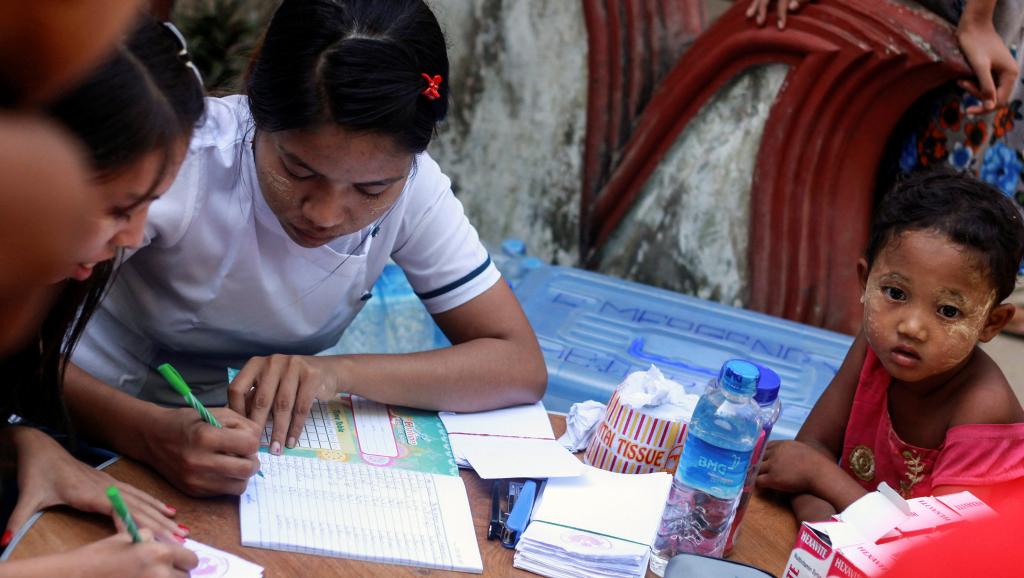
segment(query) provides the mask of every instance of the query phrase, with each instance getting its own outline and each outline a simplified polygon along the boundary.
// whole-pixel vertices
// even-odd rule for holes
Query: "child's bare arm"
[[[793,497],[790,503],[794,514],[799,522],[813,522],[827,520],[837,513],[837,510],[827,501],[815,496],[808,494],[800,494]]]
[[[820,451],[798,441],[783,441],[769,443],[757,479],[757,486],[794,494],[793,506],[795,515],[802,521],[823,519],[836,512],[844,509],[851,503],[865,494],[865,490],[832,459]]]
[[[769,445],[757,481],[759,486],[795,494],[793,504],[795,514],[801,520],[823,519],[842,509],[866,492],[838,466],[838,462],[861,368],[866,355],[867,343],[862,333],[854,341],[837,374],[816,403],[794,442],[774,442]]]
[[[978,347],[969,365],[964,372],[963,383],[959,389],[955,404],[955,408],[948,427],[972,424],[1008,424],[1024,422],[1024,409],[1002,371],[991,357]]]
[[[838,462],[857,384],[868,346],[862,332],[855,339],[837,374],[816,403],[795,439],[823,453],[834,462]]]

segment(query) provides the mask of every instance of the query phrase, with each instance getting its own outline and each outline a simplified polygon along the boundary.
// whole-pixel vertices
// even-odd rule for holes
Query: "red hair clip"
[[[421,73],[421,76],[427,81],[428,85],[421,93],[427,98],[432,101],[440,98],[439,88],[442,81],[441,75],[435,75],[432,77],[425,73]]]

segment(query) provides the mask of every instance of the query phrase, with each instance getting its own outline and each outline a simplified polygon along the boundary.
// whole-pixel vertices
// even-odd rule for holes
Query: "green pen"
[[[115,511],[124,523],[132,539],[133,543],[138,543],[143,541],[138,527],[132,518],[122,497],[118,489],[114,485],[107,488],[106,493]]]
[[[177,370],[167,362],[158,366],[157,370],[169,383],[176,392],[183,396],[187,403],[199,413],[203,421],[221,430],[222,426],[216,419],[194,395],[190,388]],[[261,477],[265,477],[261,470],[256,473]]]
[[[216,419],[194,395],[191,390],[182,377],[173,366],[168,363],[164,363],[157,368],[158,372],[165,378],[176,392],[183,396],[187,403],[199,413],[203,421],[219,429],[223,427]]]

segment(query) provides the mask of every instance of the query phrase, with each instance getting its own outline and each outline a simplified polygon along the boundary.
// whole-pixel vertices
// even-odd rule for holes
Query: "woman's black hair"
[[[164,178],[180,143],[186,141],[205,110],[202,87],[182,50],[178,37],[167,26],[145,16],[133,32],[104,63],[76,88],[51,106],[49,114],[83,143],[95,178],[99,182],[112,177],[147,154],[159,150],[163,155],[162,167],[147,193],[137,204],[148,201]],[[3,417],[15,414],[32,421],[60,428],[66,426],[65,412],[61,397],[63,377],[70,355],[102,297],[115,269],[114,259],[96,265],[90,278],[83,282],[72,280],[65,281],[42,324],[37,337],[29,346],[0,363],[13,388],[3,398]]]
[[[251,61],[244,85],[257,130],[271,132],[312,127],[330,121],[346,129],[391,136],[399,147],[414,154],[426,150],[439,122],[446,117],[449,98],[449,66],[444,36],[433,13],[422,0],[284,0],[274,15]],[[425,76],[441,76],[437,98],[432,99],[423,93],[430,86]]]
[[[1024,226],[1021,209],[1016,203],[997,189],[973,177],[946,169],[933,169],[913,173],[897,181],[892,189],[882,199],[874,217],[865,258],[871,268],[876,258],[889,243],[907,231],[934,231],[942,234],[961,246],[972,249],[982,256],[987,274],[996,292],[996,303],[1000,303],[1013,292],[1018,272],[1024,258]]]

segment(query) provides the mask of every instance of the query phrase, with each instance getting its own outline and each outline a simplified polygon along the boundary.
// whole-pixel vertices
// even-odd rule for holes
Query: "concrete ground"
[[[1024,403],[1024,338],[1011,336],[1003,334],[998,336],[988,344],[983,344],[983,349],[997,362],[1016,392],[1018,399]]]

